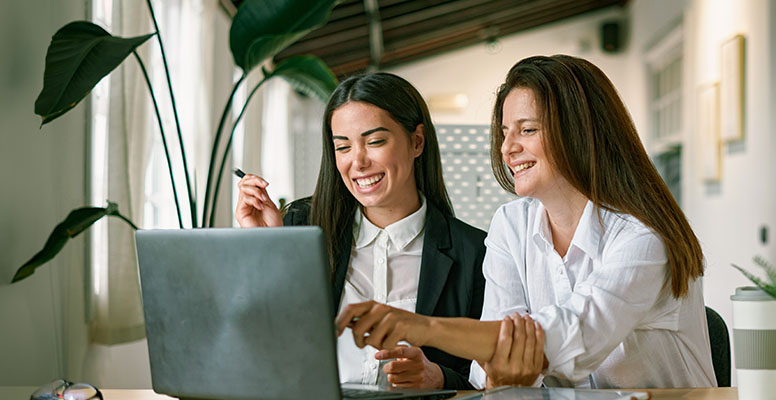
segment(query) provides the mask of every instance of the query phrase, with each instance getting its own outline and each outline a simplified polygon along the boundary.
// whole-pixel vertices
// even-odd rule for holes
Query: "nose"
[[[354,146],[353,148],[354,164],[358,170],[366,169],[370,164],[370,160],[368,156],[367,149],[363,146]]]
[[[517,134],[511,134],[510,132],[506,132],[505,135],[504,140],[501,146],[501,151],[503,159],[509,159],[511,154],[519,153],[523,151],[523,147]]]

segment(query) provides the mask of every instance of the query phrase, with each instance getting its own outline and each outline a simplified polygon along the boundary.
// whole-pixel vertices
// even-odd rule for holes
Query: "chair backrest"
[[[724,321],[720,315],[710,307],[706,306],[705,309],[708,328],[713,366],[718,386],[721,387],[730,387],[731,383],[730,339],[727,327]]]

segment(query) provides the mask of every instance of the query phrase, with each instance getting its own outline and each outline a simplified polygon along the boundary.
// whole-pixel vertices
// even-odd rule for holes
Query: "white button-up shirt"
[[[529,313],[545,330],[545,354],[549,362],[544,381],[545,385],[603,388],[695,387],[717,386],[711,361],[709,341],[700,279],[689,282],[688,296],[677,299],[672,296],[665,246],[659,236],[634,217],[597,209],[591,202],[587,203],[565,257],[560,257],[554,248],[546,211],[539,200],[522,198],[501,206],[494,216],[486,242],[487,250],[483,266],[486,283],[482,320],[498,320],[511,313]],[[475,361],[472,365],[470,380],[477,387],[485,387],[485,373]]]
[[[420,195],[421,207],[414,213],[382,229],[371,223],[360,211],[356,213],[353,230],[354,238],[354,245],[351,250],[350,263],[345,280],[339,312],[348,304],[372,300],[409,311],[415,312],[422,254],[426,213],[425,199]],[[388,384],[381,366],[388,361],[380,362],[373,357],[377,351],[369,345],[360,350],[355,344],[351,334],[347,332],[338,338],[337,346],[339,371],[341,382],[372,384]]]

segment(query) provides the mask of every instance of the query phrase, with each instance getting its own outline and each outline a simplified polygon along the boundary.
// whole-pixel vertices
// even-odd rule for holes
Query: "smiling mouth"
[[[513,168],[513,174],[517,174],[517,173],[530,168],[534,166],[537,162],[528,162],[520,164]]]
[[[381,174],[375,175],[371,177],[365,178],[360,178],[355,179],[355,180],[357,184],[360,188],[367,188],[372,186],[376,184],[382,180],[386,174],[382,173]]]

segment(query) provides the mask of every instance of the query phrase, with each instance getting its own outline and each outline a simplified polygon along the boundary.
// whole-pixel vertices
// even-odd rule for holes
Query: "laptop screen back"
[[[153,386],[156,392],[187,398],[255,399],[324,398],[339,398],[334,329],[331,307],[327,257],[321,230],[316,227],[285,227],[281,228],[235,229],[150,230],[137,231],[136,238]]]

